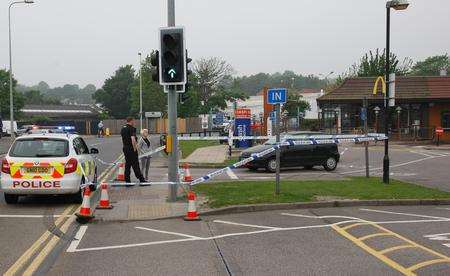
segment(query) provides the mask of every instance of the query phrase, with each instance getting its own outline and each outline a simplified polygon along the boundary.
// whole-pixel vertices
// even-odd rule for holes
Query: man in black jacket
[[[139,165],[137,144],[136,129],[134,126],[134,119],[128,116],[127,123],[123,127],[121,131],[122,140],[123,144],[123,151],[125,158],[125,182],[130,183],[130,168],[132,167],[135,175],[139,180],[141,182],[146,182],[141,172]]]

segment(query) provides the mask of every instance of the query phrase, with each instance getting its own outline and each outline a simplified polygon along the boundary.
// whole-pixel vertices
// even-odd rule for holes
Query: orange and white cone
[[[184,169],[184,182],[192,182],[193,180],[192,176],[189,169],[189,165],[188,163],[184,163],[183,167]]]
[[[99,203],[99,205],[95,208],[100,209],[112,209],[113,207],[110,203],[108,193],[108,186],[106,183],[102,183],[104,184],[101,184],[101,197]]]
[[[116,181],[125,181],[125,165],[124,163],[120,163],[119,166],[118,172],[116,177]]]
[[[90,199],[91,191],[88,185],[84,190],[83,196],[83,200],[79,213],[74,214],[77,216],[77,221],[81,223],[86,223],[93,219],[94,217],[92,214],[90,206]]]
[[[197,221],[201,220],[201,219],[198,214],[196,208],[196,196],[194,192],[190,191],[189,191],[187,196],[188,200],[188,208],[186,217],[184,217],[184,220],[187,221]]]

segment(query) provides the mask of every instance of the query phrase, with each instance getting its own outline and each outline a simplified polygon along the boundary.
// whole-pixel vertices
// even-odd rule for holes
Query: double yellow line
[[[51,237],[52,233],[47,229],[23,254],[5,273],[6,276],[13,275],[18,275],[29,262],[29,265],[21,275],[33,275],[46,258],[56,246],[60,239],[61,238],[55,235]],[[74,214],[79,210],[80,206],[73,204],[65,209],[61,215],[55,222],[56,227],[60,229],[61,232],[65,234],[70,226],[75,220]],[[99,183],[109,178],[114,170],[114,165],[112,165],[103,172],[99,178]],[[121,159],[124,156],[120,155],[114,163]],[[36,255],[39,249],[41,249],[37,256]],[[47,244],[44,243],[49,240]],[[35,254],[36,257],[32,259]]]

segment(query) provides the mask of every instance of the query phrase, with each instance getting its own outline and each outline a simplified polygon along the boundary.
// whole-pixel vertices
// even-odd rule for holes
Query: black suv
[[[304,167],[307,169],[311,169],[315,166],[323,166],[327,171],[331,171],[335,170],[340,159],[340,155],[336,144],[318,144],[316,145],[293,145],[281,147],[280,163],[281,168],[292,167]],[[260,168],[264,168],[270,172],[275,172],[276,168],[275,151],[270,154],[264,156],[246,164],[245,167],[255,171]],[[268,141],[263,145],[255,146],[243,151],[240,156],[240,160],[250,157],[253,154],[261,152],[272,147],[274,141]]]

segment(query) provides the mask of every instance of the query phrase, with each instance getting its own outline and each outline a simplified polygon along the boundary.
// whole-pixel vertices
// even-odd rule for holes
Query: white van
[[[2,131],[3,134],[9,136],[11,135],[11,128],[10,121],[8,120],[3,120],[2,122],[3,126]],[[16,120],[15,122],[14,120],[13,129],[14,127],[14,133],[17,133],[17,129],[18,129]]]

